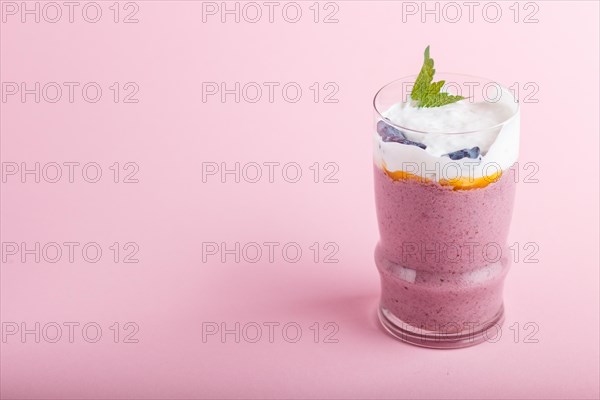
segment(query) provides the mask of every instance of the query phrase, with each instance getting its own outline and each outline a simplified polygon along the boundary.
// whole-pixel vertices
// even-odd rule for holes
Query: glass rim
[[[520,109],[520,102],[513,96],[516,106],[514,112],[507,118],[498,124],[480,129],[467,131],[451,132],[438,132],[422,131],[400,125],[395,123],[383,116],[381,111],[378,108],[376,102],[381,92],[392,85],[411,78],[415,79],[419,74],[413,74],[404,76],[389,82],[380,88],[374,95],[372,104],[375,111],[380,119],[385,121],[390,125],[401,130],[423,134],[428,134],[432,133],[446,135],[452,135],[469,134],[481,132],[503,127],[515,119],[519,115]],[[489,82],[494,83],[499,86],[502,90],[510,93],[508,88],[502,85],[498,82],[487,78],[473,75],[440,71],[439,70],[438,74],[473,78],[479,80],[485,80]]]

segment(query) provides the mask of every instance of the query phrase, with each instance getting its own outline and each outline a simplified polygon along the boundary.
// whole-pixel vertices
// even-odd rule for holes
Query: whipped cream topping
[[[435,180],[452,179],[458,176],[476,178],[490,175],[508,169],[517,161],[519,148],[519,125],[518,105],[510,92],[505,89],[497,102],[472,102],[467,99],[440,107],[419,108],[408,102],[395,104],[381,114],[385,121],[394,125],[410,140],[426,145],[426,150],[416,146],[393,142],[384,142],[378,132],[374,133],[374,158],[376,163],[390,171],[405,171]],[[463,149],[468,149],[478,146],[481,154],[477,159],[465,158],[458,160],[451,160],[447,154]]]

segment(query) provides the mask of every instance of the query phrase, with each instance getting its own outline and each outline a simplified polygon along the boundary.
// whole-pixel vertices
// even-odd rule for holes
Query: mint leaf
[[[432,83],[435,72],[434,65],[434,61],[430,56],[430,50],[428,45],[424,53],[424,63],[418,75],[411,93],[411,98],[416,101],[418,107],[437,107],[456,102],[465,98],[464,97],[450,94],[440,91],[445,82],[444,80]]]
[[[447,93],[435,93],[437,94],[429,95],[419,102],[419,107],[437,107],[453,103],[464,99],[464,97],[456,95],[451,95]]]
[[[429,53],[429,45],[425,50],[424,57],[424,61],[423,65],[415,82],[413,89],[411,93],[411,99],[419,101],[426,97],[432,82],[435,71],[434,67],[434,61],[430,58]]]

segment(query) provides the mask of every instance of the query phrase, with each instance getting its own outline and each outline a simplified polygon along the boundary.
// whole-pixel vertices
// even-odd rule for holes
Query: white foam
[[[378,133],[374,133],[374,160],[380,167],[384,165],[390,171],[406,171],[434,180],[454,178],[458,176],[478,178],[492,175],[496,172],[510,168],[518,160],[519,146],[520,122],[518,111],[518,106],[510,92],[505,90],[497,102],[472,102],[465,100],[440,107],[419,108],[408,102],[395,104],[382,113],[383,117],[401,130],[408,139],[427,145],[426,149],[394,142],[384,142]],[[465,158],[458,160],[451,160],[446,154],[463,149],[469,149],[476,146],[480,148],[481,154],[478,159]]]

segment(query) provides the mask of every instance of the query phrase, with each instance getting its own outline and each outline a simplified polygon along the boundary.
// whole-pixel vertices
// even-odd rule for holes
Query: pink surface
[[[88,103],[77,89],[71,104],[65,85],[62,100],[50,104],[55,88],[49,85],[39,102],[8,95],[1,103],[1,157],[5,174],[23,161],[31,169],[37,161],[45,175],[38,184],[32,176],[7,175],[1,189],[1,312],[2,328],[0,390],[4,398],[599,398],[598,196],[598,2],[521,2],[517,24],[511,2],[497,2],[503,13],[498,23],[487,22],[477,7],[470,24],[466,6],[460,21],[451,24],[455,12],[445,7],[445,19],[409,14],[419,3],[351,1],[320,5],[319,21],[337,9],[337,23],[313,23],[312,2],[300,2],[301,21],[289,24],[281,16],[282,2],[269,24],[267,7],[258,23],[209,16],[202,23],[202,2],[141,1],[120,9],[119,22],[138,7],[136,23],[113,22],[112,2],[98,2],[103,13],[98,23],[85,22],[78,7],[70,24],[66,7],[58,23],[22,21],[4,1],[1,31],[1,81],[44,85],[49,82],[98,82],[104,93],[97,103]],[[509,242],[514,244],[516,261],[505,282],[506,321],[501,335],[477,347],[453,351],[435,351],[402,344],[383,333],[374,319],[380,283],[372,255],[377,238],[371,162],[372,97],[377,89],[394,78],[417,73],[425,45],[430,44],[438,69],[489,77],[519,88],[522,103],[521,170]],[[258,82],[263,88],[263,97],[255,103],[205,94],[216,87],[212,83]],[[285,100],[277,89],[271,103],[264,82],[298,82],[303,96],[296,104]],[[203,175],[204,168],[238,162],[246,167],[238,184],[232,175]],[[24,263],[9,243],[46,246],[38,264],[30,253]],[[61,181],[51,184],[54,163],[80,162],[71,184],[65,167]],[[81,165],[97,162],[103,174],[98,183],[88,183],[81,176]],[[70,263],[66,246],[58,263],[51,263],[57,249],[48,243],[80,242]],[[297,162],[303,175],[296,184],[282,179],[282,165]],[[103,252],[96,264],[82,258],[81,247],[95,241]],[[266,165],[256,184],[254,163],[280,162],[270,183]],[[232,331],[239,322],[240,338],[208,334],[225,322]],[[222,241],[230,249],[240,242],[240,263],[233,254],[210,255]],[[33,335],[9,334],[16,329],[32,329],[40,323],[40,344]],[[123,103],[124,96],[135,89],[137,85],[136,103]],[[117,104],[109,87],[119,81],[120,95]],[[138,166],[137,183],[122,182]],[[335,104],[322,101],[338,87]],[[255,85],[246,85],[246,99],[254,98]],[[319,82],[319,102],[314,102],[313,82]],[[77,322],[70,342],[66,323]],[[137,263],[122,262],[137,249]],[[119,162],[119,183],[114,183],[114,163]],[[538,23],[522,23],[534,11]],[[284,177],[295,180],[293,163]],[[56,323],[62,327],[62,338],[55,339]],[[256,263],[256,244],[260,243],[262,258]],[[102,336],[93,342],[96,326],[101,326]],[[53,19],[56,11],[46,7],[46,18]],[[246,6],[246,19],[254,18],[254,11]],[[88,246],[88,260],[95,257],[94,247]],[[303,251],[294,264],[296,245]],[[294,85],[288,85],[288,98],[294,96]],[[92,164],[85,178],[94,180]],[[115,262],[114,241],[121,249]],[[94,18],[94,9],[87,8],[87,18]],[[15,88],[3,85],[3,96]],[[303,334],[294,343],[298,326]]]

